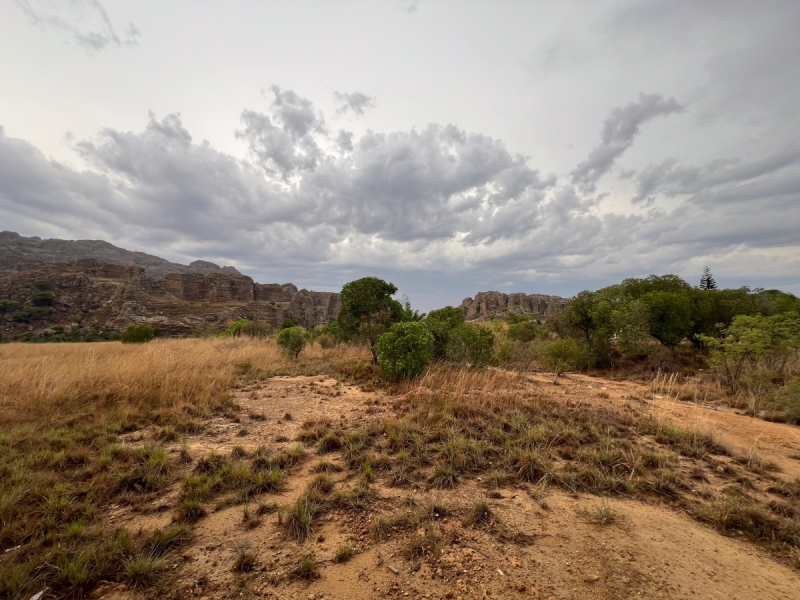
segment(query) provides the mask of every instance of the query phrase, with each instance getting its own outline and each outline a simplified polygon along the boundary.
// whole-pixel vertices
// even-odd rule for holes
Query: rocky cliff
[[[147,267],[115,264],[95,259],[81,259],[64,262],[46,262],[0,246],[0,318],[6,335],[13,338],[28,332],[63,331],[73,337],[84,338],[88,333],[98,334],[109,329],[124,330],[129,324],[150,323],[164,336],[186,336],[199,326],[218,325],[223,327],[236,320],[246,318],[276,327],[287,318],[309,328],[330,322],[338,315],[340,294],[302,290],[291,284],[259,284],[234,270],[208,273],[168,273],[161,277],[149,276]]]
[[[541,320],[545,320],[559,311],[565,306],[569,299],[556,296],[533,294],[515,293],[507,294],[494,291],[480,292],[474,298],[465,298],[461,304],[467,320],[482,320],[494,317],[501,317],[509,313],[528,315],[535,317]]]

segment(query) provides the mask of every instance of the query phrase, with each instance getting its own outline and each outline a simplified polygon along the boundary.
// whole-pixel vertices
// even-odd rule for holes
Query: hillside
[[[197,260],[187,265],[172,262],[162,258],[142,252],[125,250],[102,240],[77,240],[43,239],[36,237],[26,237],[10,231],[1,231],[0,236],[0,259],[8,264],[13,258],[39,261],[46,263],[61,263],[84,259],[90,259],[109,264],[144,268],[146,276],[163,279],[168,274],[179,273],[183,274],[196,273],[204,274],[217,273],[240,274],[234,267],[227,266],[223,267],[207,261]]]
[[[102,241],[39,240],[5,232],[0,237],[0,316],[5,336],[14,339],[27,338],[46,339],[54,335],[76,340],[108,338],[109,332],[120,331],[132,324],[148,323],[154,326],[161,336],[188,336],[198,327],[224,327],[238,319],[249,319],[277,327],[285,318],[309,328],[329,322],[337,316],[339,304],[339,293],[300,290],[292,284],[259,284],[231,267],[221,267],[201,260],[183,266],[151,255],[124,250]]]

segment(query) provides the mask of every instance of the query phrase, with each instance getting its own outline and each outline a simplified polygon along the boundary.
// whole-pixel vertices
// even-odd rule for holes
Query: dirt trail
[[[475,480],[466,479],[454,491],[429,491],[423,488],[400,489],[374,484],[379,498],[363,513],[332,512],[324,517],[304,544],[290,540],[275,511],[245,523],[242,505],[214,511],[194,525],[194,541],[171,566],[175,583],[162,595],[177,598],[367,599],[372,598],[530,598],[553,599],[658,598],[800,600],[800,573],[776,561],[764,551],[743,540],[724,537],[669,507],[632,500],[604,499],[523,485],[488,494]],[[262,445],[276,450],[292,444],[305,420],[326,418],[350,427],[390,412],[390,402],[379,394],[322,377],[276,377],[237,391],[236,402],[241,408],[236,417],[218,417],[209,422],[205,433],[189,437],[189,448],[195,459],[213,449],[225,453],[239,444],[249,452]],[[653,410],[678,422],[712,430],[722,441],[746,450],[755,447],[763,460],[775,460],[789,477],[800,463],[790,456],[800,454],[799,429],[693,407],[664,400],[645,400]],[[545,376],[532,379],[532,385],[545,393],[617,406],[631,394],[645,398],[645,386],[573,375],[558,388]],[[434,503],[448,507],[452,515],[424,522],[417,530],[374,541],[369,525],[381,516],[393,516],[430,507]],[[280,494],[265,495],[253,501],[287,506],[305,487],[319,458],[312,454],[299,470],[288,476],[288,487]],[[405,557],[410,537],[427,535],[434,530],[442,541],[441,559],[433,565]],[[465,528],[460,520],[479,498],[486,498],[497,519],[485,527]],[[153,515],[117,514],[113,523],[148,529],[153,523],[163,524],[166,514],[154,504]],[[305,555],[313,555],[320,569],[318,578],[307,581],[291,575]],[[256,570],[244,576],[232,570],[237,553],[242,547],[256,556]],[[157,596],[108,587],[97,589],[93,597],[130,600]],[[345,541],[354,544],[355,554],[351,561],[337,564],[333,555]],[[597,525],[589,517],[603,507],[616,516],[609,525]],[[336,490],[352,486],[355,477],[344,472],[333,474]],[[336,463],[338,454],[326,457]]]

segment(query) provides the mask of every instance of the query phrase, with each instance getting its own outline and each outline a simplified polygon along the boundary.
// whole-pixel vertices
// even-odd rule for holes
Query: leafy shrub
[[[52,306],[55,301],[55,297],[53,293],[49,292],[40,292],[32,296],[31,301],[36,306]]]
[[[510,339],[522,342],[529,342],[533,340],[544,332],[544,326],[534,320],[528,320],[520,323],[511,324],[508,329],[508,336]]]
[[[281,329],[277,337],[277,343],[284,353],[297,357],[302,350],[306,343],[303,328],[298,326],[294,326],[285,329]]]
[[[17,310],[21,304],[15,301],[6,299],[2,299],[0,302],[0,314],[10,313]]]
[[[324,349],[330,349],[335,347],[336,343],[335,339],[331,336],[327,334],[322,334],[317,336],[316,340],[320,347]]]
[[[25,308],[15,313],[11,317],[13,321],[27,323],[45,318],[50,314],[50,308]]]
[[[282,321],[279,328],[281,330],[288,329],[294,327],[298,326],[297,325],[292,319],[287,318]]]
[[[447,358],[457,362],[468,362],[476,366],[486,366],[491,362],[494,356],[494,334],[492,330],[486,327],[463,324],[451,331],[447,349]]]
[[[47,280],[39,279],[34,281],[32,285],[36,289],[40,291],[48,291],[53,287]]]
[[[425,323],[421,322],[410,321],[394,324],[390,331],[381,336],[375,348],[381,369],[390,377],[410,379],[422,373],[431,360],[434,337]]]
[[[455,308],[450,305],[441,309],[431,311],[426,317],[424,321],[428,327],[434,338],[432,351],[434,360],[446,358],[447,349],[453,330],[464,324],[465,320],[464,311],[460,308]]]
[[[775,397],[776,404],[779,409],[786,411],[786,421],[792,423],[800,425],[800,377],[795,377],[776,392]]]
[[[566,371],[576,367],[581,360],[582,356],[581,348],[577,341],[571,338],[565,338],[556,341],[548,345],[545,349],[545,357],[548,367],[556,377]]]
[[[155,338],[156,332],[152,325],[144,322],[143,324],[131,325],[121,334],[120,338],[123,343],[145,343]]]

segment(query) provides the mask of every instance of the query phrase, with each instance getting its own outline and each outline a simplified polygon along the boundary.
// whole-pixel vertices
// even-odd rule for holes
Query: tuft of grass
[[[303,541],[310,535],[314,519],[320,510],[320,505],[313,499],[304,494],[298,498],[290,507],[287,512],[286,525],[291,537],[299,541]]]
[[[235,445],[231,452],[231,458],[239,459],[244,458],[248,456],[248,454],[244,448],[240,445]]]
[[[617,516],[614,510],[606,503],[589,512],[586,516],[587,520],[591,523],[602,526],[610,525],[616,521]]]
[[[249,572],[253,571],[257,563],[256,556],[246,548],[238,548],[233,567],[234,571],[241,572]]]
[[[458,485],[458,473],[454,468],[447,464],[440,463],[437,466],[431,479],[430,483],[432,487],[443,489],[452,489]]]
[[[532,483],[537,483],[552,474],[552,465],[550,460],[545,455],[538,451],[524,450],[515,449],[514,451],[508,453],[506,460],[509,469],[516,475],[519,480]]]
[[[206,510],[203,505],[202,502],[196,499],[183,499],[179,504],[176,511],[175,520],[180,523],[187,524],[192,524],[196,522],[201,518],[206,515]]]
[[[175,427],[171,425],[165,425],[160,431],[157,436],[157,438],[165,442],[174,442],[177,438],[177,433]]]
[[[294,572],[297,577],[308,580],[318,576],[318,563],[312,555],[305,555]]]
[[[436,559],[441,553],[442,546],[440,538],[433,528],[425,528],[422,534],[415,532],[406,543],[402,551],[405,557],[411,560]]]
[[[347,562],[354,556],[355,550],[354,544],[350,540],[340,546],[336,551],[334,555],[334,562],[339,563]]]
[[[481,526],[488,526],[492,525],[495,519],[494,515],[488,503],[485,499],[481,499],[476,502],[464,521],[464,525],[472,527]]]
[[[333,491],[334,487],[334,483],[330,476],[323,473],[324,474],[319,474],[308,484],[306,491],[307,496],[314,499],[319,503]]]
[[[124,575],[130,586],[135,589],[151,587],[157,584],[166,571],[167,567],[165,560],[151,552],[150,554],[138,554],[126,560],[124,564]]]
[[[317,445],[317,453],[322,454],[329,453],[340,449],[343,444],[342,440],[338,432],[332,431],[327,431],[319,441]]]
[[[325,459],[321,459],[312,469],[312,473],[326,473],[341,472],[343,468]]]
[[[149,549],[151,553],[157,556],[161,556],[187,543],[192,537],[191,529],[185,523],[174,523],[162,529],[158,530],[152,534],[146,545]]]

